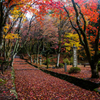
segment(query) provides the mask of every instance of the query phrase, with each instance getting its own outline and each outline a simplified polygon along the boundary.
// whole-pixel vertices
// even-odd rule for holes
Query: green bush
[[[59,63],[59,67],[63,67],[65,65],[63,63]]]
[[[71,67],[69,71],[68,70],[69,75],[71,73],[77,73],[81,71],[82,70],[78,67]]]
[[[100,61],[98,61],[97,67],[98,65],[98,70],[100,70]]]
[[[68,59],[68,58],[64,59],[63,58],[63,62],[68,64],[69,66],[70,62]]]

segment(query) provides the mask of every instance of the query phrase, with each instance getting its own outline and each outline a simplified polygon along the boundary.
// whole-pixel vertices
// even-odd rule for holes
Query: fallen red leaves
[[[23,62],[25,61],[18,58],[16,58],[14,62],[14,66],[16,79],[15,80],[16,88],[18,95],[18,99],[21,100],[100,100],[100,96],[98,92],[97,94],[96,92],[83,89],[68,82],[57,78],[45,73],[34,67],[28,64],[25,63],[27,62]],[[24,61],[21,63],[23,63],[24,64],[20,64],[21,62],[17,62],[19,61]]]
[[[93,78],[95,79],[91,78],[91,70],[90,66],[83,67],[85,66],[81,65],[78,65],[78,66],[81,70],[81,72],[79,73],[73,73],[69,74],[68,71],[72,66],[73,65],[67,65],[67,72],[64,71],[64,68],[54,69],[50,68],[46,70],[48,70],[53,71],[58,73],[65,74],[79,78],[81,78],[92,81],[93,82],[98,82],[96,83],[100,82],[100,78],[96,79],[98,78]],[[100,71],[99,74],[100,76]]]

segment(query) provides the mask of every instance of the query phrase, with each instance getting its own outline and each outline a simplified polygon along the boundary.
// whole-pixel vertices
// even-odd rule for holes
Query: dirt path
[[[15,58],[14,63],[15,74],[16,78],[15,80],[17,93],[18,93],[18,99],[21,100],[100,100],[100,94],[96,93],[96,92],[83,89],[68,82],[57,78],[43,72],[32,66],[28,64],[23,60],[18,58]]]

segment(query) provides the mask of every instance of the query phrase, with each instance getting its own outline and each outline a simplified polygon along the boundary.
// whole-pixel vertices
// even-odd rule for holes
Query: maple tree
[[[10,12],[13,12],[15,18],[15,15],[17,18],[18,14],[20,14],[20,12],[22,13],[26,14],[28,12],[32,12],[37,16],[37,20],[40,21],[41,19],[41,15],[40,17],[39,13],[44,12],[43,6],[39,5],[39,1],[41,0],[36,1],[38,0],[31,0],[25,1],[27,0],[20,0],[22,1],[18,0],[4,0],[6,1],[1,1],[0,4],[0,47],[1,49],[3,45],[3,41],[2,41],[4,33],[3,29],[10,17]],[[20,11],[19,13],[19,11],[20,9]]]
[[[44,3],[49,6],[46,8],[52,10],[56,12],[56,11],[59,12],[57,11],[61,10],[59,11],[66,12],[66,14],[64,13],[62,17],[64,18],[66,16],[68,17],[71,24],[73,28],[79,36],[80,42],[81,44],[84,48],[89,62],[91,67],[92,76],[90,76],[94,78],[99,77],[99,75],[97,69],[98,69],[97,66],[98,61],[100,57],[100,47],[99,49],[100,45],[100,40],[99,38],[100,34],[99,30],[100,26],[99,21],[100,19],[99,14],[100,16],[99,12],[100,1],[94,0],[87,0],[89,1],[85,0],[86,1],[82,0],[81,1],[79,0],[59,0],[55,1],[49,0],[51,1],[46,0],[46,1],[42,3]],[[91,52],[90,49],[88,40],[92,42],[96,43],[92,45],[92,43],[91,44],[95,53]],[[55,13],[54,12],[53,17],[58,17],[60,14],[59,15]],[[93,34],[93,36],[87,33],[92,32]],[[96,27],[93,26],[96,25],[97,22],[98,23]],[[55,8],[58,9],[60,9],[58,10],[55,10]]]
[[[18,15],[18,13],[16,13],[17,17],[16,17],[12,15],[16,15],[15,14],[11,12],[11,15],[14,17],[10,18],[7,18],[10,20],[7,20],[6,24],[3,29],[3,39],[2,37],[3,43],[2,41],[3,45],[3,48],[1,49],[4,49],[3,55],[4,53],[4,59],[5,61],[9,61],[9,59],[12,55],[13,57],[13,53],[11,54],[13,47],[16,47],[16,45],[14,45],[14,39],[15,41],[19,40],[20,37],[19,34],[20,25],[22,18],[20,18],[21,16],[21,14]],[[19,24],[15,26],[18,27],[14,30],[12,30],[12,27],[15,28],[14,26],[18,21]],[[14,18],[16,20],[11,20]],[[19,18],[19,22],[18,20]]]
[[[9,60],[9,58],[11,55],[12,48],[14,45],[13,46],[13,41],[14,39],[18,39],[19,36],[17,32],[17,35],[16,32],[13,31],[12,33],[12,30],[18,21],[18,19],[19,21],[21,16],[22,18],[21,14],[22,15],[20,10],[17,9],[17,12],[15,8],[16,4],[14,5],[10,5],[11,1],[11,0],[8,1],[8,0],[5,1],[1,1],[0,4],[1,8],[0,6],[0,12],[1,10],[0,15],[0,49],[4,49],[4,52],[3,52],[5,60]],[[18,28],[17,27],[16,31],[20,30]],[[14,19],[14,20],[11,19],[15,18]],[[20,24],[20,21],[19,22]]]
[[[11,40],[11,38],[14,39],[16,33],[17,33],[19,37],[21,33],[20,28],[21,28],[21,24],[22,25],[24,21],[26,21],[25,15],[26,13],[31,11],[32,13],[33,11],[33,17],[35,16],[36,19],[37,17],[38,22],[39,20],[41,25],[41,16],[38,14],[42,12],[42,10],[39,11],[39,9],[37,10],[36,4],[37,5],[39,5],[39,1],[34,0],[32,1],[30,0],[30,4],[29,1],[24,0],[22,1],[13,0],[15,1],[11,0],[4,0],[6,1],[1,1],[0,4],[1,8],[0,6],[1,11],[0,9],[1,13],[0,11],[0,22],[1,20],[0,26],[1,24],[0,29],[0,48],[1,48],[0,50],[4,48],[4,52],[5,50],[4,55],[6,59],[6,54],[8,55],[9,53],[9,57],[11,56],[11,52],[12,50],[10,50],[13,49],[12,55],[11,60],[12,63],[15,56],[21,48],[19,48],[20,43],[20,39],[16,38],[18,39],[15,39],[15,41],[12,46],[14,48],[9,48],[11,49],[9,50],[7,50],[5,46],[7,43],[7,39]],[[14,33],[13,29],[16,27],[17,25],[17,27]],[[26,44],[26,40],[23,45],[23,46],[21,45],[22,47]],[[9,29],[7,25],[7,24],[9,24]],[[30,26],[32,25],[29,25],[29,29],[30,31]],[[27,35],[29,33],[28,31]],[[39,8],[39,6],[37,7]],[[9,46],[11,46],[10,44]],[[27,37],[28,39],[28,36]]]
[[[81,46],[81,43],[80,45],[78,34],[69,33],[65,33],[64,38],[65,36],[64,42],[65,40],[65,44],[64,44],[66,48],[66,51],[70,51],[74,44],[75,44],[75,45],[77,48],[79,50]]]
[[[41,26],[39,22],[37,22],[37,20],[34,14],[33,13],[33,18],[32,16],[31,20],[27,20],[23,25],[22,29],[21,30],[21,40],[22,42],[20,47],[22,50],[21,51],[23,54],[23,50],[27,52],[25,53],[27,53],[29,57],[31,62],[33,62],[33,58],[32,55],[35,54],[36,54],[36,59],[35,56],[34,55],[34,60],[35,58],[37,63],[38,63],[38,56],[40,51],[41,41],[40,42],[41,36],[40,37],[41,33],[40,31],[41,31],[40,27],[41,29]]]
[[[95,50],[94,48],[95,52],[94,55],[91,56],[91,54],[88,42],[87,35],[88,26],[90,26],[89,22],[88,25],[87,27],[86,21],[86,14],[88,19],[87,20],[90,22],[94,22],[95,23],[100,22],[100,21],[97,20],[100,20],[98,12],[97,5],[98,5],[99,7],[100,3],[98,4],[99,3],[95,1],[95,3],[91,3],[94,1],[87,3],[88,7],[87,5],[86,7],[86,2],[85,5],[83,4],[80,3],[82,3],[84,3],[84,1],[80,1],[82,2],[75,0],[76,1],[72,0],[71,1],[73,6],[73,10],[75,13],[76,19],[76,23],[77,27],[74,26],[73,21],[70,16],[70,11],[67,10],[69,9],[64,6],[64,8],[67,13],[69,18],[70,18],[70,22],[72,26],[78,34],[80,39],[80,41],[84,48],[86,52],[89,63],[90,63],[92,75],[92,78],[98,78],[99,76],[97,69],[97,64],[100,57],[99,48],[99,42],[100,38],[99,40],[100,31],[99,33],[100,29],[100,24],[97,29],[98,31],[95,33],[93,34],[97,34],[95,36],[95,48],[94,46]],[[94,37],[92,36],[90,36],[90,38]],[[80,5],[81,4],[81,5],[81,8]],[[91,14],[92,12],[92,16]],[[91,27],[93,27],[92,25]],[[91,40],[93,39],[89,39]]]
[[[57,55],[57,60],[56,67],[59,67],[60,54],[63,49],[64,52],[64,46],[62,46],[63,42],[62,41],[62,36],[66,33],[64,32],[68,32],[69,31],[70,33],[69,27],[71,30],[70,26],[72,25],[69,24],[68,17],[66,17],[66,11],[65,13],[63,9],[60,9],[59,2],[57,2],[50,0],[51,1],[46,1],[45,4],[49,6],[48,7],[47,9],[49,9],[48,14],[49,12],[49,16],[51,16],[54,20],[54,24],[58,29],[58,45],[56,42],[57,47],[56,45],[57,49],[56,47]]]
[[[38,62],[38,60],[39,56],[42,43],[42,40],[41,40],[43,36],[42,35],[42,31],[40,23],[38,22],[36,18],[33,19],[35,20],[32,20],[30,27],[30,31],[28,31],[28,27],[29,21],[25,22],[22,29],[22,36],[21,34],[22,39],[22,43],[24,43],[26,40],[26,45],[25,43],[24,47],[31,61],[32,63],[33,61],[32,55],[34,54],[34,61],[35,59],[37,64]],[[27,37],[27,41],[26,39]]]
[[[43,19],[41,22],[42,22],[42,26],[38,23],[40,22],[36,22],[32,28],[31,33],[34,34],[34,45],[33,43],[34,47],[35,48],[33,48],[36,55],[34,58],[36,59],[36,62],[39,57],[38,55],[41,54],[45,56],[46,56],[47,60],[50,53],[51,51],[52,53],[52,50],[55,46],[55,42],[59,41],[57,40],[57,36],[58,32],[57,34],[57,29],[53,24],[54,21],[53,18],[52,18],[48,15],[47,15],[43,16],[44,21]]]
[[[68,19],[65,17],[63,17],[63,13],[58,9],[54,8],[56,9],[51,9],[51,11],[50,15],[54,20],[54,24],[58,29],[58,39],[57,50],[56,48],[57,52],[57,60],[56,67],[59,67],[60,55],[62,47],[62,35],[66,34],[65,33],[65,29],[64,29],[66,25],[67,24],[68,24],[66,20]],[[54,19],[54,17],[55,17],[55,18]]]
[[[7,22],[10,18],[9,19],[10,11],[10,10],[14,8],[16,6],[14,5],[10,5],[10,4],[12,0],[8,0],[10,1],[7,0],[5,1],[1,1],[0,4],[0,48],[2,48],[3,42],[3,38],[4,32],[3,28],[6,26]]]
[[[43,45],[44,49],[43,50],[43,55],[45,53],[47,64],[47,69],[48,67],[48,58],[50,54],[51,53],[52,53],[55,48],[56,44],[57,46],[58,38],[58,29],[55,25],[54,23],[55,21],[56,20],[49,15],[51,14],[44,16],[45,21],[44,19],[43,24]]]
[[[13,65],[13,60],[18,51],[19,45],[20,42],[19,41],[20,40],[20,32],[19,31],[21,26],[20,26],[21,22],[19,22],[19,24],[15,30],[14,33],[10,33],[6,35],[3,35],[4,38],[4,56],[6,61],[8,60],[9,61],[9,59],[11,57],[11,62],[10,65]],[[9,56],[8,56],[9,53]],[[20,20],[21,21],[21,19]],[[16,32],[16,31],[18,31]],[[18,32],[18,33],[17,33]],[[7,55],[6,55],[7,54]]]

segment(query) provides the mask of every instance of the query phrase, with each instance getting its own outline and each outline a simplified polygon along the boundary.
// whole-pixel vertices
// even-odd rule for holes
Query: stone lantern
[[[73,47],[73,67],[77,67],[77,47],[75,45],[74,43],[72,49]]]
[[[42,57],[40,55],[39,60],[39,64],[42,65]]]

